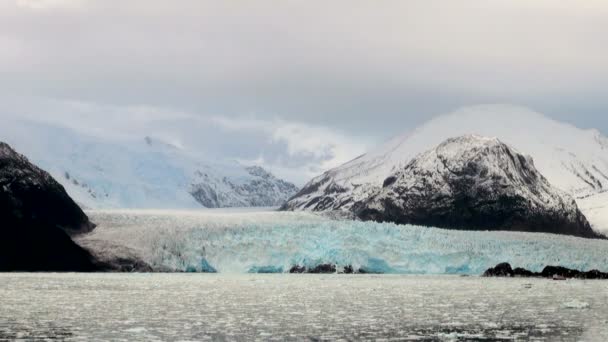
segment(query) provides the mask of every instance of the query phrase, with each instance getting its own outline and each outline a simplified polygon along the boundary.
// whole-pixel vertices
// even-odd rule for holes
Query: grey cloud
[[[140,143],[149,136],[180,148],[202,160],[236,160],[248,165],[260,165],[280,176],[300,184],[329,168],[337,166],[363,153],[377,142],[368,136],[354,136],[322,126],[281,119],[260,118],[253,115],[234,118],[223,116],[201,116],[193,113],[167,108],[148,106],[126,106],[106,105],[84,102],[53,100],[31,97],[9,97],[0,95],[0,109],[4,129],[0,131],[0,142],[4,131],[9,130],[14,120],[35,127],[64,128],[99,140],[127,144]]]
[[[317,127],[324,126],[352,137],[380,141],[417,125],[433,116],[463,106],[485,103],[515,103],[583,127],[595,127],[608,134],[608,99],[604,94],[608,84],[608,5],[602,1],[495,1],[477,0],[453,1],[425,0],[399,1],[210,1],[188,0],[173,1],[135,0],[21,0],[0,2],[0,91],[7,97],[53,99],[89,103],[98,106],[167,108],[205,118],[221,116],[234,120],[251,115],[261,121],[283,120]],[[255,131],[256,144],[239,144],[213,136],[226,154],[248,159],[265,148],[263,132]],[[54,115],[40,110],[39,116]]]

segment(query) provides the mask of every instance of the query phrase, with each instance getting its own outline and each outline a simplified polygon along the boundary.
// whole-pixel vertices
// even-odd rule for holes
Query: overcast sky
[[[461,107],[484,103],[505,103],[521,105],[584,128],[596,128],[608,134],[608,2],[600,0],[442,1],[310,1],[96,0],[0,0],[0,115],[48,121],[90,134],[128,140],[153,135],[189,149],[201,150],[211,158],[225,157],[265,165],[276,173],[299,183],[314,174],[343,162],[396,134],[407,131],[432,117]]]

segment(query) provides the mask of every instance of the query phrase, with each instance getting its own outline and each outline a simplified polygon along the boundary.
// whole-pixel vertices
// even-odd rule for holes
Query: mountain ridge
[[[439,145],[415,157],[403,168],[389,176],[384,182],[383,186],[366,200],[354,204],[352,209],[356,216],[364,220],[385,221],[402,224],[420,225],[454,229],[495,230],[509,230],[558,233],[586,237],[598,237],[578,208],[573,198],[552,186],[536,169],[531,157],[523,155],[498,139],[471,135],[448,139]]]
[[[533,157],[536,167],[551,184],[573,196],[583,211],[593,210],[597,213],[608,211],[608,205],[604,205],[604,209],[597,209],[601,203],[596,199],[608,189],[608,139],[596,130],[581,130],[569,124],[557,122],[527,108],[508,105],[481,105],[461,109],[435,118],[411,131],[393,138],[377,148],[342,165],[328,171],[314,178],[301,189],[283,208],[293,210],[314,210],[318,203],[327,196],[333,198],[331,205],[326,201],[323,209],[317,208],[317,211],[333,211],[344,206],[347,212],[352,203],[365,199],[376,189],[382,186],[382,182],[394,171],[406,165],[412,158],[426,150],[441,143],[445,138],[471,134],[496,137]],[[602,214],[594,214],[592,224],[597,231],[608,231],[607,219],[598,219]]]
[[[200,208],[204,205],[192,194],[204,186],[219,199],[210,207],[226,207],[263,205],[268,206],[279,206],[297,191],[295,185],[277,178],[265,170],[261,172],[231,160],[207,161],[193,151],[148,135],[140,139],[121,141],[89,136],[67,128],[37,122],[13,121],[0,128],[0,134],[14,146],[22,151],[59,181],[80,205],[89,209],[134,208],[166,209],[187,208]]]

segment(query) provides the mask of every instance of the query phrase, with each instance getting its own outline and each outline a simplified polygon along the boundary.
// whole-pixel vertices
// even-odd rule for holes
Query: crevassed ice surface
[[[582,270],[597,269],[608,272],[608,241],[587,239],[549,234],[509,232],[459,231],[382,223],[335,220],[309,213],[293,212],[218,210],[194,211],[89,211],[89,216],[98,226],[94,232],[77,240],[97,253],[114,253],[118,250],[127,250],[159,270],[190,271],[216,271],[224,273],[271,272],[288,272],[293,265],[314,266],[327,263],[343,267],[349,265],[356,269],[363,268],[369,272],[413,274],[479,274],[500,262],[508,262],[515,266],[540,272],[545,265],[559,265]]]

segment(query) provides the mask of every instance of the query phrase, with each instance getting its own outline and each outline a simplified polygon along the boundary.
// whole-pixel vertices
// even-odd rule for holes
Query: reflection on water
[[[566,340],[608,341],[608,281],[554,281],[538,279],[488,279],[473,277],[434,276],[300,275],[142,274],[0,274],[0,340],[223,340],[355,340],[378,339],[413,340]]]

